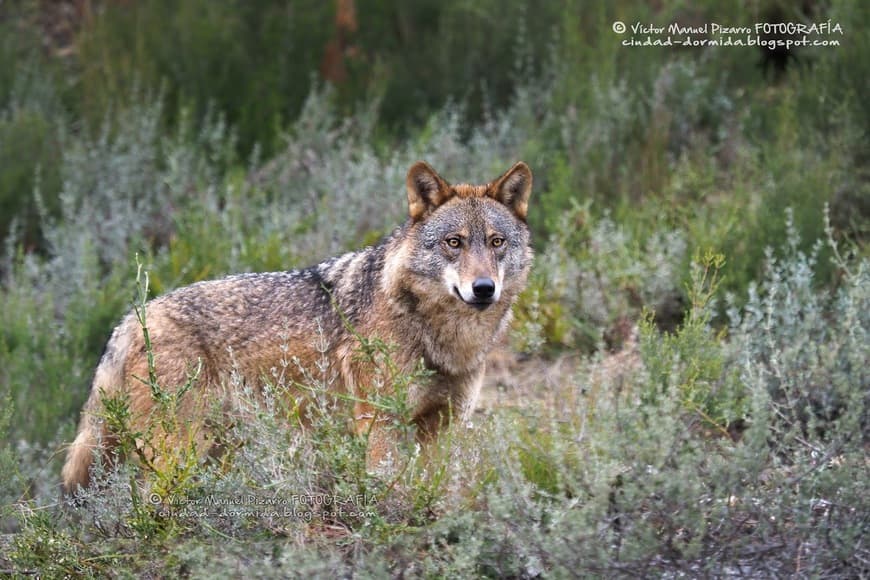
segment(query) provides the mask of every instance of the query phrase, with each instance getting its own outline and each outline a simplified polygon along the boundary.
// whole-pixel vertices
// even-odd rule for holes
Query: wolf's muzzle
[[[471,290],[471,297],[467,297],[462,293],[458,287],[454,286],[454,291],[458,298],[459,298],[468,305],[473,307],[479,310],[483,310],[495,302],[496,287],[494,281],[489,278],[478,278],[472,283]]]
[[[491,300],[495,293],[495,283],[492,279],[487,277],[488,278],[477,278],[472,284],[472,290],[475,298],[479,300]]]

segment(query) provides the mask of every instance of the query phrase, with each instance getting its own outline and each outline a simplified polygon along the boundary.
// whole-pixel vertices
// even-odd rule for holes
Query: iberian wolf
[[[419,441],[425,443],[452,417],[466,418],[474,407],[481,386],[487,353],[509,324],[512,306],[525,285],[532,259],[529,230],[526,221],[533,176],[528,166],[520,161],[494,181],[483,185],[450,184],[423,161],[412,165],[406,179],[409,219],[379,244],[296,271],[245,274],[189,285],[149,301],[145,309],[153,363],[151,367],[139,318],[132,312],[115,328],[97,368],[75,441],[71,444],[61,478],[67,494],[89,484],[90,471],[96,452],[111,460],[119,438],[106,423],[105,398],[123,396],[128,402],[132,432],[142,432],[156,404],[147,380],[150,369],[162,389],[176,389],[191,379],[191,368],[200,367],[194,383],[177,408],[177,418],[196,436],[197,452],[205,453],[211,445],[204,409],[197,401],[221,400],[230,385],[261,386],[281,361],[291,358],[289,384],[305,380],[303,369],[312,369],[326,356],[332,387],[350,397],[355,431],[368,435],[368,461],[375,466],[394,448],[389,426],[396,418],[387,416],[370,400],[375,391],[388,392],[392,386],[376,379],[376,370],[359,356],[359,336],[376,337],[394,346],[391,356],[399,369],[410,372],[421,363],[429,370],[427,379],[408,388],[407,399]]]

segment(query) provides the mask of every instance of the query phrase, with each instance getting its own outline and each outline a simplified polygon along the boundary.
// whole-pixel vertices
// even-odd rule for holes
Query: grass
[[[422,102],[395,91],[423,69],[403,72],[395,56],[367,64],[386,74],[357,102],[350,87],[313,87],[283,102],[274,95],[286,78],[265,79],[272,64],[252,74],[250,94],[264,94],[271,112],[298,100],[299,116],[284,108],[280,121],[241,114],[250,93],[233,94],[234,75],[198,79],[183,73],[197,58],[228,71],[242,69],[259,44],[249,37],[220,58],[233,34],[249,33],[239,13],[217,6],[195,34],[180,39],[179,82],[158,78],[172,46],[147,50],[149,38],[125,35],[126,19],[156,26],[162,4],[109,10],[80,41],[83,54],[107,53],[78,72],[97,81],[85,87],[32,52],[33,41],[2,34],[0,76],[12,89],[0,97],[0,203],[19,224],[8,226],[0,272],[0,571],[14,575],[129,576],[297,575],[478,577],[649,576],[755,576],[860,577],[870,570],[867,542],[868,311],[866,99],[861,98],[867,62],[866,4],[837,0],[818,16],[841,22],[848,31],[840,48],[814,51],[779,79],[764,78],[752,52],[613,50],[612,21],[755,18],[766,6],[664,3],[660,10],[627,2],[597,3],[548,7],[522,51],[495,55],[472,39],[448,38],[437,66],[451,70]],[[234,272],[290,269],[375,241],[405,218],[404,172],[421,157],[451,181],[489,179],[520,158],[536,172],[530,217],[536,248],[534,272],[517,308],[508,351],[495,360],[486,410],[444,436],[429,463],[409,447],[389,475],[365,471],[365,440],[346,431],[343,407],[313,375],[308,386],[316,402],[311,428],[295,429],[299,411],[278,379],[258,398],[239,386],[233,405],[241,420],[221,427],[227,453],[206,463],[184,449],[167,449],[154,433],[127,431],[130,455],[146,448],[145,461],[98,467],[99,486],[78,509],[57,504],[58,471],[105,340],[129,307],[185,284]],[[507,57],[488,104],[483,88],[443,95],[472,81],[459,74]],[[466,18],[490,27],[489,12],[451,4],[441,16],[443,26]],[[144,74],[139,83],[115,75],[130,53]],[[266,26],[268,11],[251,17],[268,42],[287,22]],[[388,345],[368,340],[366,353],[389,367]],[[127,422],[123,399],[108,406],[119,429]],[[448,66],[463,49],[478,60],[464,68]],[[147,289],[136,282],[136,255],[149,276]],[[160,429],[174,429],[171,396]],[[182,28],[193,16],[180,10],[169,25]],[[549,18],[559,23],[552,36],[538,29]],[[416,115],[399,130],[404,113],[412,104]],[[151,454],[170,458],[148,466]],[[401,409],[400,399],[378,402]]]

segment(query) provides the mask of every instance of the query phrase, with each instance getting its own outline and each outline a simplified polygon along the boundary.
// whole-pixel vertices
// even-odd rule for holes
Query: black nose
[[[476,278],[472,285],[472,290],[475,297],[479,299],[487,299],[492,298],[495,293],[495,282],[490,278]]]

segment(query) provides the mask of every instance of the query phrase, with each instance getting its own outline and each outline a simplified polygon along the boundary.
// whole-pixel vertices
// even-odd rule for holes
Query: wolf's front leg
[[[413,422],[417,428],[417,442],[426,447],[430,446],[440,433],[447,429],[454,422],[464,422],[470,419],[476,406],[483,380],[483,367],[477,371],[455,377],[440,384],[430,384],[416,407]]]
[[[357,402],[354,407],[354,417],[355,431],[357,435],[367,437],[367,454],[366,467],[368,472],[378,472],[398,464],[400,460],[399,440],[401,436],[402,426],[399,418],[377,409],[368,402]]]

